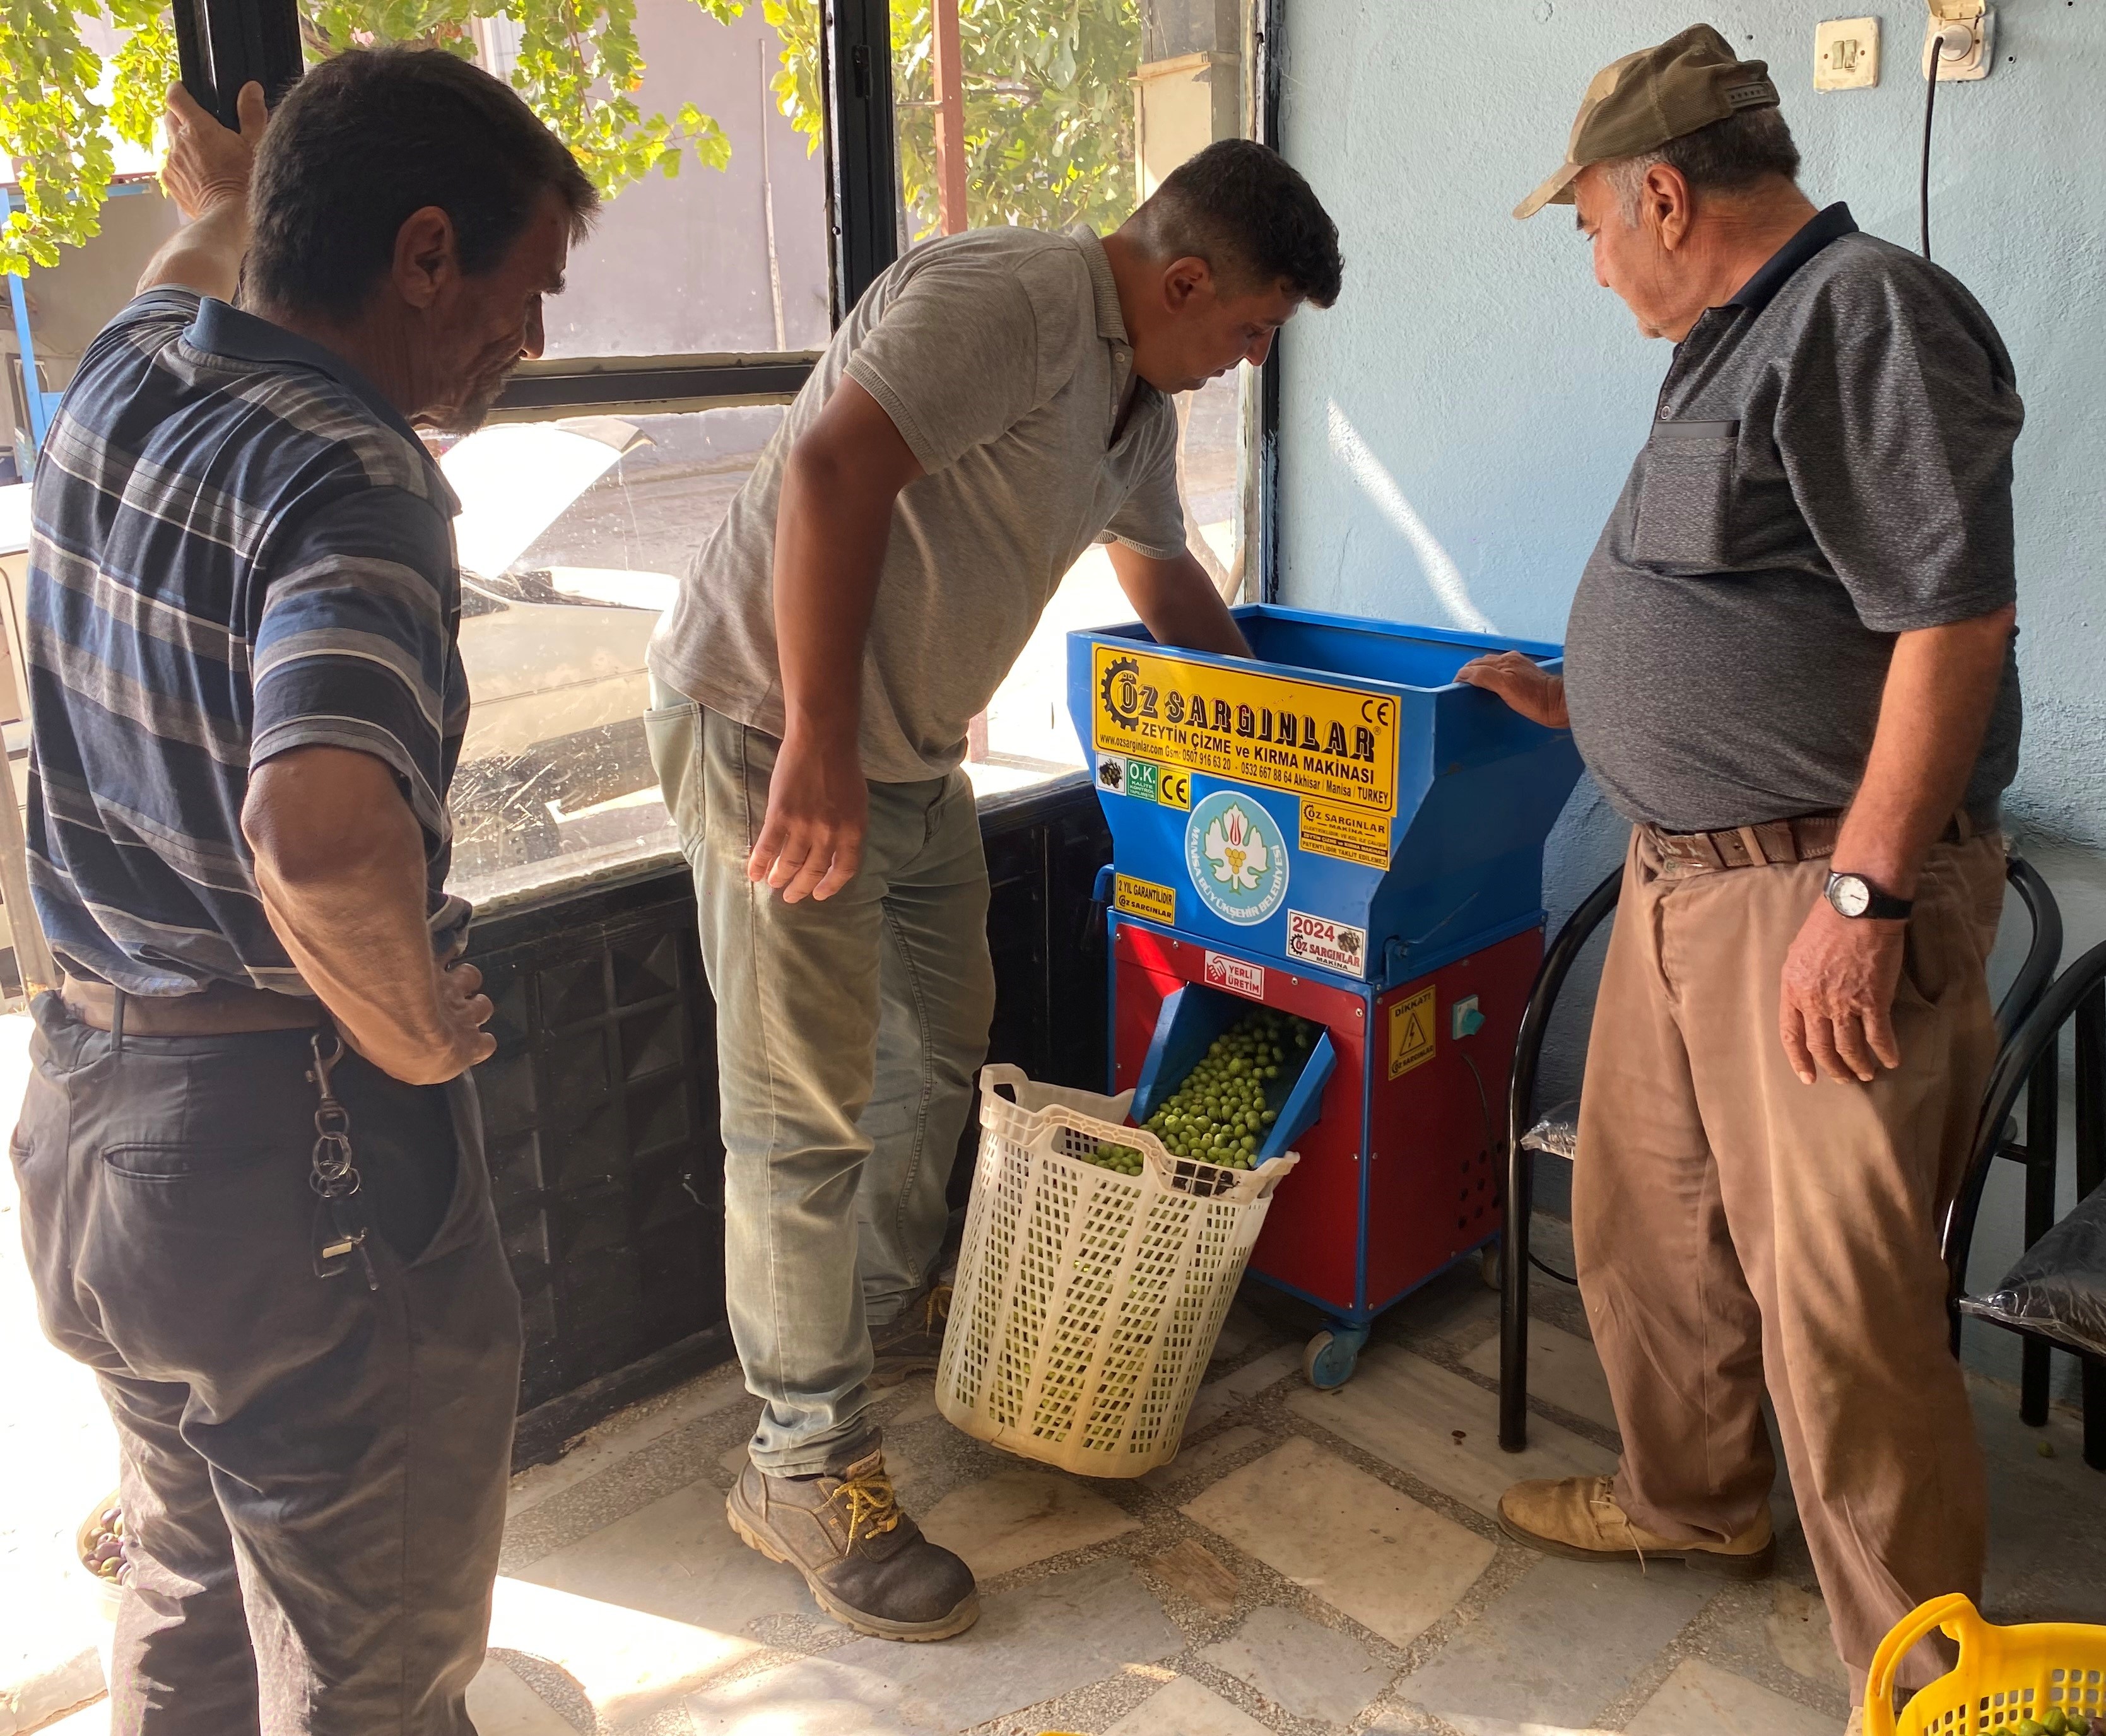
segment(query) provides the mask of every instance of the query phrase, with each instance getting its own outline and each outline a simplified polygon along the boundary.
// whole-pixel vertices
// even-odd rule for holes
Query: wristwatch
[[[1825,897],[1832,908],[1844,918],[1905,921],[1911,914],[1914,901],[1892,897],[1876,891],[1863,877],[1855,874],[1831,872],[1826,883]]]

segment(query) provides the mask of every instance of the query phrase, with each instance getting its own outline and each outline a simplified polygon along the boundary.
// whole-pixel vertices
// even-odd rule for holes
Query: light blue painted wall
[[[1284,339],[1283,595],[1290,603],[1559,640],[1580,570],[1642,441],[1669,348],[1640,338],[1622,303],[1597,285],[1567,207],[1517,224],[1507,213],[1559,161],[1580,92],[1600,65],[1705,16],[1749,56],[1768,60],[1806,160],[1801,181],[1817,202],[1846,199],[1864,229],[1914,245],[1923,83],[1916,69],[1925,13],[1920,3],[1868,7],[1882,19],[1884,69],[1875,90],[1817,94],[1811,87],[1815,23],[1852,11],[1846,0],[1291,0],[1285,53],[1284,145],[1340,222],[1348,276],[1338,306],[1298,316]],[[1934,255],[1966,281],[1998,324],[2014,356],[2029,415],[2017,456],[2022,668],[2028,700],[2027,747],[2012,813],[2070,896],[2071,955],[2106,933],[2106,0],[2010,0],[1996,6],[1996,65],[1987,81],[1941,87],[1932,192]],[[1584,785],[1552,841],[1545,897],[1557,917],[1615,861],[1621,828]],[[1978,1268],[2008,1260],[2016,1196],[2000,1188],[1978,1245]],[[1567,1078],[1576,1063],[1576,1037],[1560,1057]]]

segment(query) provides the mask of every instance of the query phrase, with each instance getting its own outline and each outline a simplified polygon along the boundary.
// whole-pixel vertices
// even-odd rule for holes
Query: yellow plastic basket
[[[2000,1627],[1983,1619],[1965,1595],[1956,1594],[1925,1603],[1893,1629],[1881,1643],[1871,1667],[1866,1699],[1866,1736],[1977,1736],[2028,1718],[2039,1720],[2055,1707],[2096,1719],[2106,1716],[2106,1627],[2077,1623],[2042,1623]],[[1913,1647],[1938,1627],[1959,1644],[1959,1658],[1951,1670],[1916,1693],[1900,1715],[1891,1711],[1895,1677],[1901,1662]]]

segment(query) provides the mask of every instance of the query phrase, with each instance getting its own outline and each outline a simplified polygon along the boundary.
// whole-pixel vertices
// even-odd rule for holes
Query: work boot
[[[1737,1579],[1767,1577],[1774,1566],[1775,1545],[1770,1516],[1766,1506],[1743,1533],[1723,1543],[1683,1543],[1661,1537],[1636,1525],[1616,1503],[1610,1476],[1593,1476],[1517,1483],[1505,1492],[1499,1506],[1499,1526],[1508,1537],[1545,1553],[1581,1560],[1647,1562],[1655,1559],[1678,1559],[1696,1568]]]
[[[913,1299],[894,1320],[872,1331],[874,1364],[867,1385],[880,1389],[894,1386],[916,1372],[933,1371],[939,1367],[952,1296],[952,1285],[947,1280],[939,1280],[917,1298]]]
[[[769,1475],[748,1461],[726,1503],[732,1528],[751,1549],[801,1572],[818,1603],[833,1617],[859,1634],[890,1640],[921,1641],[946,1639],[971,1627],[979,1612],[971,1570],[955,1555],[925,1540],[917,1524],[898,1508],[880,1451],[875,1449],[840,1473],[800,1479]]]

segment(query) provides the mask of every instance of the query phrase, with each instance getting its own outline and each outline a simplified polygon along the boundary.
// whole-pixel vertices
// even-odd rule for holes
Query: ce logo
[[[1363,719],[1380,727],[1387,727],[1392,720],[1391,701],[1385,698],[1368,698],[1363,700],[1360,712]]]
[[[1159,799],[1163,804],[1181,809],[1189,809],[1190,803],[1190,779],[1186,773],[1166,769],[1161,773],[1159,786]]]

